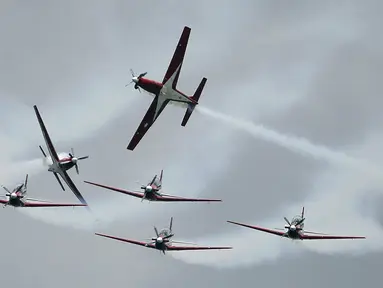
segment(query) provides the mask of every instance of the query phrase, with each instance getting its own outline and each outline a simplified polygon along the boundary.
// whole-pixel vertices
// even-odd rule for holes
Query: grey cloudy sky
[[[93,216],[80,209],[1,210],[3,231],[0,243],[3,248],[0,267],[5,274],[19,273],[3,279],[3,285],[47,287],[94,287],[116,286],[148,287],[166,285],[185,287],[224,287],[256,285],[295,287],[299,283],[315,288],[325,286],[371,287],[378,280],[383,247],[382,215],[379,211],[383,185],[379,167],[383,166],[381,126],[382,55],[381,18],[382,4],[378,1],[220,1],[219,5],[211,1],[83,1],[3,1],[0,5],[0,104],[1,183],[11,187],[24,179],[25,173],[30,173],[29,193],[31,197],[60,201],[78,201],[70,191],[63,192],[43,165],[38,145],[44,143],[32,106],[38,106],[57,149],[64,152],[74,147],[77,155],[90,155],[90,159],[80,162],[80,176],[71,171],[70,175],[93,209]],[[193,28],[178,86],[181,91],[192,94],[203,76],[209,80],[200,101],[202,109],[194,113],[185,129],[180,125],[185,110],[169,105],[133,153],[125,149],[150,103],[151,97],[124,85],[130,81],[130,67],[137,73],[148,71],[149,78],[162,80],[184,25]],[[136,239],[150,238],[154,232],[152,226],[165,227],[172,215],[177,239],[211,245],[234,245],[233,251],[175,253],[164,257],[155,251],[94,236],[95,231]],[[297,243],[228,224],[226,220],[282,227],[284,215],[289,218],[299,213],[303,204],[306,208],[306,229],[331,233],[367,235],[366,241],[332,241]],[[224,203],[194,204],[142,203],[136,199],[90,186],[81,181],[86,180],[133,189],[137,188],[135,181],[145,182],[164,169],[163,188],[168,193],[184,196],[223,198]],[[243,121],[222,120],[209,115],[209,111],[232,116]],[[343,152],[357,159],[348,162]],[[250,126],[245,120],[266,126]]]

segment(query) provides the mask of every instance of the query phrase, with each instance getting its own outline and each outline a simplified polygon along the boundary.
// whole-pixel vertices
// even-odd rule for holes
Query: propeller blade
[[[76,162],[75,167],[76,171],[79,176],[79,170],[78,165]]]
[[[287,218],[285,216],[284,219],[287,223],[287,224],[291,226],[291,224]]]
[[[302,218],[300,221],[295,224],[296,226],[300,225],[304,222],[305,218]]]
[[[165,255],[165,250],[162,250],[163,255]]]
[[[84,157],[79,157],[78,160],[82,160],[87,159],[90,157],[88,156],[82,156]]]
[[[142,203],[143,201],[144,199],[145,201],[147,194],[145,191],[144,194],[141,200]]]
[[[157,237],[159,237],[159,234],[157,228],[154,226],[153,226]]]
[[[148,73],[146,72],[142,73],[138,76],[138,80],[139,79],[143,77]]]
[[[132,77],[135,77],[134,71],[131,69],[130,70]]]
[[[71,148],[71,154],[74,155],[75,155],[74,150],[74,148]]]
[[[171,235],[168,235],[162,238],[164,239],[168,239],[174,236],[174,234],[169,234]]]
[[[149,185],[153,185],[153,184],[155,181],[157,177],[157,176],[156,174],[152,180]]]

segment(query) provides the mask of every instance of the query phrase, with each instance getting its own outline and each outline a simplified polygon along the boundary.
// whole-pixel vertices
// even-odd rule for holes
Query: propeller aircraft
[[[86,207],[87,203],[71,179],[66,171],[74,167],[79,175],[78,161],[83,160],[89,158],[89,156],[79,157],[75,157],[74,152],[72,147],[70,154],[69,152],[67,156],[61,157],[57,154],[42,118],[36,105],[34,105],[35,114],[36,114],[42,133],[51,158],[52,164],[49,164],[48,171],[52,172],[55,177],[60,185],[63,191],[66,191],[58,176],[58,173],[63,180],[64,180],[75,195]],[[47,160],[47,156],[46,154],[41,146],[39,146],[43,155]]]
[[[25,182],[18,185],[11,191],[7,187],[3,186],[2,187],[7,193],[4,195],[0,195],[1,198],[6,198],[6,200],[0,198],[0,204],[3,204],[3,209],[7,206],[20,207],[66,207],[87,206],[83,204],[72,204],[52,203],[47,201],[26,197],[27,193],[28,173],[25,179]]]
[[[148,238],[149,242],[144,242],[112,236],[104,234],[96,233],[95,235],[112,239],[129,243],[149,248],[156,249],[163,253],[165,255],[165,251],[176,251],[199,250],[223,250],[232,249],[232,247],[221,247],[199,246],[177,246],[172,244],[183,244],[196,245],[196,244],[187,242],[175,241],[171,239],[174,235],[172,228],[173,217],[171,217],[169,228],[165,228],[158,232],[158,230],[154,225],[154,229],[156,236],[149,239]]]
[[[140,87],[154,96],[154,98],[143,119],[127,147],[127,149],[133,151],[134,149],[149,129],[154,123],[169,102],[181,104],[187,108],[187,110],[182,121],[181,125],[185,126],[198,102],[208,78],[202,79],[193,96],[188,96],[180,91],[176,88],[184,58],[189,38],[191,32],[191,28],[185,26],[182,33],[170,63],[163,79],[161,83],[144,77],[148,73],[146,72],[136,76],[131,68],[132,80],[128,85],[135,82],[134,88],[139,90],[141,93]]]
[[[301,215],[295,216],[290,222],[285,216],[284,219],[286,223],[284,229],[278,229],[280,228],[270,229],[257,226],[253,226],[236,222],[230,221],[226,221],[229,223],[249,228],[276,235],[294,240],[314,240],[337,239],[364,239],[367,237],[361,236],[335,236],[316,232],[304,231],[304,220],[305,222],[304,213],[304,206],[302,209]],[[311,233],[313,235],[307,235]]]
[[[144,190],[143,192],[139,191],[130,191],[95,183],[94,182],[84,181],[85,183],[89,184],[103,188],[121,193],[132,196],[137,198],[141,198],[141,202],[144,200],[152,201],[173,202],[220,202],[223,200],[217,199],[209,199],[191,198],[187,198],[169,195],[160,192],[162,188],[163,169],[162,171],[158,180],[156,174],[153,179],[146,185],[141,185],[141,189]]]

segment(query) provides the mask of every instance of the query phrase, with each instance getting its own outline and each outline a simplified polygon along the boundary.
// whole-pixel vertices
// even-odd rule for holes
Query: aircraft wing
[[[174,73],[177,73],[174,78],[173,84],[172,85],[174,90],[176,87],[177,83],[181,69],[185,54],[189,38],[191,32],[191,28],[185,26],[182,33],[173,56],[169,65],[166,73],[162,82],[164,84],[172,77]]]
[[[127,149],[133,151],[134,149],[149,129],[154,123],[166,106],[169,102],[170,100],[165,98],[161,98],[157,95],[156,95],[145,115],[135,133],[127,147]]]
[[[88,207],[88,205],[87,203],[75,185],[67,173],[67,172],[61,169],[60,168],[59,172],[58,172],[63,179],[64,180],[75,195],[80,201],[83,205]]]
[[[154,244],[150,243],[143,242],[129,239],[122,238],[108,235],[105,234],[95,233],[95,235],[112,239],[116,240],[133,244],[145,247],[151,248],[155,248]]]
[[[162,195],[157,196],[157,201],[170,202],[222,202],[222,200],[218,199],[211,199],[193,198],[186,198],[175,196],[160,194]]]
[[[143,198],[144,194],[145,193],[135,192],[129,191],[121,189],[108,186],[91,182],[87,181],[83,181],[88,184],[89,184],[103,188],[107,189],[121,193],[129,195],[135,197],[139,198]]]
[[[24,207],[69,207],[88,206],[85,204],[72,204],[56,203],[38,202],[25,202],[24,205]]]
[[[268,233],[273,234],[279,236],[284,236],[285,234],[286,233],[281,231],[265,228],[262,227],[249,225],[236,222],[230,221],[226,221],[229,223],[245,227],[257,230]]]
[[[41,130],[47,147],[50,155],[52,159],[52,161],[59,161],[59,159],[56,151],[53,145],[47,130],[42,119],[42,118],[36,105],[34,105],[35,114],[36,114]]]
[[[174,246],[168,245],[167,248],[168,251],[184,251],[201,250],[225,250],[232,249],[232,247],[222,247],[198,246]]]
[[[8,202],[8,200],[4,199],[0,199],[0,204],[7,204]],[[7,197],[2,195],[1,195],[1,197]]]
[[[366,239],[366,237],[362,236],[341,236],[323,235],[313,235],[303,234],[301,237],[302,240],[323,240],[340,239]],[[308,233],[307,231],[306,233]]]

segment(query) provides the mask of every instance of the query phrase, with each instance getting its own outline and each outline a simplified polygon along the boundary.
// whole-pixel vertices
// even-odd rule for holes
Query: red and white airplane
[[[146,185],[141,185],[141,189],[145,192],[135,191],[130,191],[112,187],[87,181],[84,181],[85,183],[104,188],[125,194],[142,199],[141,202],[144,200],[152,201],[173,202],[223,202],[219,199],[211,199],[191,198],[187,198],[169,195],[160,193],[162,186],[163,170],[161,170],[160,178],[157,181],[157,175],[155,175],[151,182]]]
[[[194,109],[197,104],[206,83],[207,79],[203,78],[193,96],[188,96],[180,91],[176,88],[188,42],[191,30],[191,28],[185,26],[175,51],[162,82],[158,82],[144,77],[148,72],[142,73],[136,77],[131,69],[132,77],[132,81],[128,84],[135,83],[134,88],[140,91],[140,87],[154,96],[154,100],[152,102],[143,119],[126,149],[133,151],[142,138],[159,116],[169,102],[176,102],[181,103],[188,108],[187,109],[181,125],[185,127]]]
[[[53,203],[42,200],[35,199],[26,197],[27,193],[28,173],[25,179],[25,182],[18,185],[11,191],[7,187],[2,186],[7,193],[4,195],[0,195],[1,198],[6,198],[6,200],[0,198],[0,204],[3,204],[3,209],[7,206],[20,207],[66,207],[87,206],[83,204],[71,204]]]
[[[304,206],[300,215],[296,216],[290,222],[285,216],[284,219],[286,222],[285,229],[279,229],[280,228],[270,229],[257,226],[253,226],[236,222],[230,221],[226,222],[249,228],[276,235],[294,240],[313,240],[336,239],[364,239],[367,237],[361,236],[334,236],[322,233],[312,232],[308,231],[304,231]],[[278,230],[283,230],[279,232]],[[312,234],[314,235],[307,235]]]
[[[232,249],[232,247],[221,247],[199,246],[178,246],[172,245],[177,243],[180,244],[186,244],[195,245],[197,244],[185,242],[175,241],[171,239],[174,235],[172,228],[173,216],[170,221],[169,228],[164,228],[159,233],[157,229],[154,225],[154,230],[157,236],[147,240],[152,240],[149,242],[144,242],[112,236],[104,234],[96,233],[96,235],[108,238],[125,242],[145,247],[149,248],[156,249],[165,254],[165,251],[176,251],[199,250],[223,250]]]
[[[78,161],[89,158],[89,156],[79,157],[78,158],[74,156],[73,147],[72,151],[63,157],[58,155],[54,147],[44,123],[36,105],[34,105],[34,109],[42,132],[45,142],[49,152],[52,163],[49,166],[48,171],[52,172],[63,190],[66,191],[58,176],[58,173],[69,187],[75,195],[86,207],[87,203],[71,179],[66,171],[72,168],[72,167],[76,167],[77,174],[79,173],[78,166]],[[39,146],[42,153],[47,160],[47,156],[46,154],[41,146]]]

